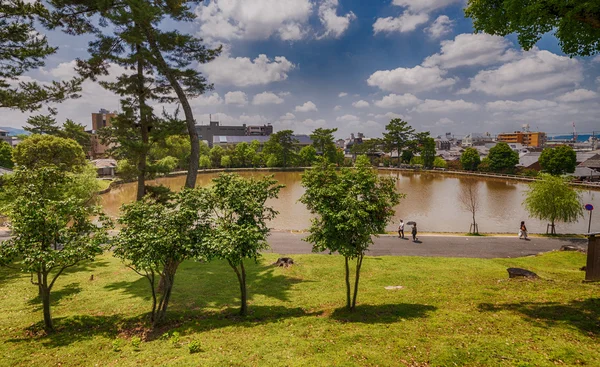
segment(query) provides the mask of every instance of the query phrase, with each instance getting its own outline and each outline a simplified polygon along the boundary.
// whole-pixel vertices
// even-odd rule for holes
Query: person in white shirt
[[[402,219],[401,218],[398,229],[399,238],[404,238],[404,223]]]

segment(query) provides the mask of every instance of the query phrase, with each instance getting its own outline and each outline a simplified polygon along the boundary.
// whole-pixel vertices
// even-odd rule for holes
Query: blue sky
[[[346,137],[352,132],[362,132],[369,136],[379,136],[390,118],[402,117],[419,130],[429,130],[435,135],[451,132],[458,136],[473,132],[489,132],[493,134],[520,129],[523,124],[550,133],[569,133],[574,121],[579,132],[600,131],[599,111],[600,57],[570,59],[561,52],[553,35],[545,35],[534,50],[523,52],[512,35],[506,38],[472,33],[471,20],[463,17],[464,0],[215,0],[202,3],[195,9],[198,20],[177,28],[202,36],[209,45],[224,45],[224,53],[211,64],[197,66],[215,86],[214,90],[191,102],[198,122],[207,124],[209,113],[224,124],[254,124],[273,123],[275,130],[292,129],[299,133],[307,133],[318,127],[338,127],[338,137]],[[61,49],[49,59],[46,67],[26,77],[43,81],[67,78],[73,75],[73,59],[86,56],[87,40],[53,32],[48,39]],[[91,82],[85,82],[83,98],[58,105],[58,121],[68,118],[90,126],[90,114],[101,108],[115,110],[119,108],[118,98]],[[22,127],[28,115],[13,111],[0,118],[0,126]],[[113,77],[121,71],[115,67]]]

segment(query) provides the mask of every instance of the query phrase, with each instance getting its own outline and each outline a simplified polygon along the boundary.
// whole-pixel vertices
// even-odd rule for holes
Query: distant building
[[[271,124],[260,126],[247,126],[244,124],[240,126],[239,125],[229,126],[220,125],[218,121],[212,121],[212,119],[208,125],[196,125],[196,129],[199,139],[207,142],[211,148],[213,145],[214,137],[218,136],[220,137],[224,136],[228,137],[235,136],[270,136],[273,132],[273,127]]]
[[[547,139],[546,133],[542,132],[516,131],[512,133],[502,133],[497,136],[497,141],[502,142],[509,143],[517,143],[521,144],[525,146],[538,147],[542,147],[546,145]]]
[[[449,139],[443,138],[437,138],[439,139],[435,139],[436,150],[450,150],[452,144],[451,143]]]
[[[489,133],[484,134],[478,133],[471,133],[467,135],[462,139],[462,146],[465,147],[484,146],[485,144],[495,142]]]
[[[96,167],[97,173],[99,177],[114,177],[117,165],[117,161],[113,159],[95,159],[90,162]]]
[[[218,145],[224,147],[231,146],[235,146],[240,143],[245,142],[249,144],[253,141],[258,141],[262,147],[270,138],[270,136],[230,136],[222,135],[220,136],[213,136],[212,146]],[[292,138],[296,140],[295,145],[300,148],[312,144],[312,141],[308,135],[292,135]]]
[[[111,121],[117,116],[117,112],[110,112],[104,109],[100,109],[98,113],[92,113],[92,129],[87,132],[91,134],[90,140],[91,144],[90,152],[88,152],[89,157],[94,159],[107,157],[107,152],[110,147],[107,145],[102,144],[97,134],[97,131],[105,127],[112,126]]]

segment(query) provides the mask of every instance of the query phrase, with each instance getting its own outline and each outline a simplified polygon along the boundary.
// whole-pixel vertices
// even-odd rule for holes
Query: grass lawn
[[[17,366],[375,366],[536,366],[575,365],[598,366],[600,359],[600,284],[582,284],[585,255],[575,252],[553,252],[541,256],[513,259],[472,259],[404,257],[368,257],[364,259],[357,310],[353,314],[344,311],[343,257],[316,255],[294,255],[296,265],[287,269],[270,267],[278,255],[268,254],[257,264],[248,265],[249,279],[250,315],[244,319],[236,315],[239,291],[236,277],[230,267],[221,261],[204,264],[189,262],[182,264],[177,275],[169,312],[169,325],[152,333],[144,325],[144,318],[150,307],[148,283],[107,253],[77,272],[70,272],[60,278],[53,294],[53,314],[58,331],[50,336],[41,331],[41,306],[27,275],[0,269],[0,365]],[[508,280],[506,267],[525,267],[539,274],[540,281]],[[188,350],[191,342],[199,343],[199,352],[192,354]],[[403,285],[405,289],[389,291],[383,288],[389,285]]]

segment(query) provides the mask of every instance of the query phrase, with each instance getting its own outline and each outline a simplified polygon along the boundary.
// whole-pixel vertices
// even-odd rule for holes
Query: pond
[[[396,230],[399,219],[417,222],[421,232],[468,232],[471,221],[471,213],[461,209],[458,198],[460,190],[467,180],[463,177],[446,175],[437,173],[399,172],[380,171],[382,175],[389,175],[396,178],[398,191],[407,195],[396,208],[396,213],[388,228],[389,232]],[[529,217],[521,204],[527,187],[527,183],[491,178],[478,178],[480,208],[476,215],[480,232],[517,233],[520,221],[524,219],[530,232],[535,233],[546,233],[546,223]],[[301,172],[272,172],[278,181],[286,186],[281,191],[278,199],[271,203],[280,213],[271,223],[271,228],[278,230],[303,230],[309,228],[311,215],[302,203],[298,202],[305,189],[301,186]],[[120,206],[135,199],[136,183],[129,183],[120,186],[101,196],[101,202],[107,214],[113,217],[118,216]],[[584,190],[581,195],[584,204],[591,203],[596,209],[592,219],[592,231],[600,231],[600,191]],[[559,223],[556,228],[558,233],[587,233],[589,211],[584,211],[584,217],[575,223],[565,224]],[[185,182],[185,176],[159,178],[149,184],[162,184],[174,190],[180,190]],[[217,173],[199,173],[197,182],[198,186],[208,186]],[[267,173],[259,171],[246,171],[239,174],[246,177],[259,177]]]

